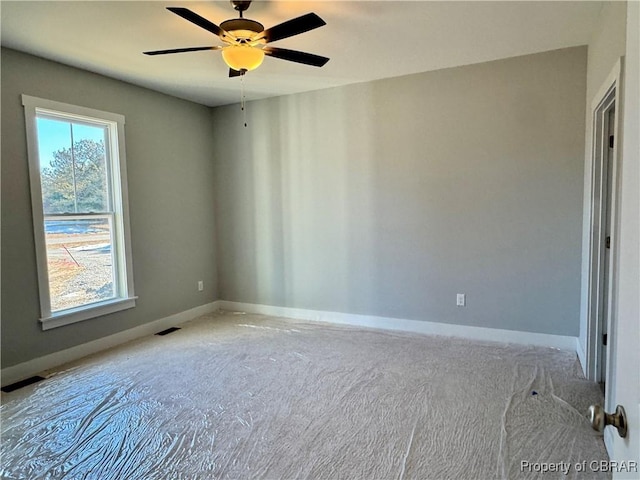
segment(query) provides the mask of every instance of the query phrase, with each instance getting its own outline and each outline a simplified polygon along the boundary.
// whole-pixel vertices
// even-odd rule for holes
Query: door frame
[[[621,116],[621,81],[624,58],[620,58],[594,97],[591,104],[590,117],[592,124],[590,143],[591,152],[589,165],[591,180],[587,194],[589,213],[589,228],[588,269],[587,308],[586,377],[593,381],[599,381],[605,377],[605,409],[609,410],[613,389],[611,372],[614,371],[614,344],[615,326],[611,320],[615,317],[616,281],[619,222],[618,202],[619,184],[620,143],[619,128]],[[608,144],[607,131],[608,119],[604,118],[613,103],[615,106],[615,114],[613,164],[609,172],[612,176],[612,191],[607,194],[610,199],[611,230],[610,267],[607,285],[602,284],[604,273],[604,254],[606,206],[603,196],[606,192],[606,162],[608,154]],[[602,339],[603,327],[599,321],[601,311],[607,320],[606,330],[608,337],[605,363],[606,371],[602,372]],[[605,289],[607,289],[607,303],[603,305]]]

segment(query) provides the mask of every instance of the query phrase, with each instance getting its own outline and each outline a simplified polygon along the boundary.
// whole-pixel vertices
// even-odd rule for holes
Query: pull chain
[[[246,113],[246,100],[244,86],[244,74],[242,74],[241,77],[241,111],[242,109],[244,127],[246,128],[247,126]]]

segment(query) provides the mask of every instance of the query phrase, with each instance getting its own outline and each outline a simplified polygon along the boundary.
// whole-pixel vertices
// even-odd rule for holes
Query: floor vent
[[[178,327],[171,327],[167,329],[157,333],[154,335],[158,335],[163,336],[172,333],[181,329]]]
[[[12,392],[19,389],[32,384],[36,383],[45,379],[44,377],[38,376],[33,376],[31,377],[12,384],[2,387],[1,390],[6,393]]]

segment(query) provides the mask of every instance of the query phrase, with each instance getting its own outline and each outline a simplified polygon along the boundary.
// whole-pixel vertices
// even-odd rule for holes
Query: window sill
[[[135,302],[138,297],[132,297],[128,298],[120,298],[98,303],[85,307],[80,307],[53,314],[49,317],[41,318],[42,330],[47,330],[113,313],[135,307]]]

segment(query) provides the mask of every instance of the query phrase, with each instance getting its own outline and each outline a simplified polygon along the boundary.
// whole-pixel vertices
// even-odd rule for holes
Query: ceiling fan
[[[313,12],[284,22],[265,30],[262,24],[254,20],[243,18],[243,12],[249,8],[252,0],[231,0],[234,9],[239,12],[239,18],[226,20],[219,26],[186,8],[178,7],[166,7],[169,11],[218,36],[225,45],[180,48],[174,49],[142,52],[147,55],[158,55],[208,50],[221,50],[224,61],[230,67],[229,76],[234,77],[241,76],[261,65],[265,55],[280,59],[313,66],[320,67],[328,62],[329,58],[299,51],[267,46],[267,44],[324,26],[326,22]]]

